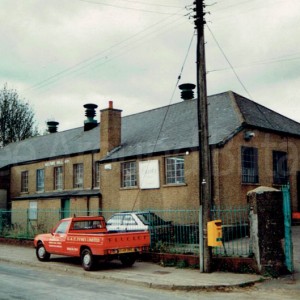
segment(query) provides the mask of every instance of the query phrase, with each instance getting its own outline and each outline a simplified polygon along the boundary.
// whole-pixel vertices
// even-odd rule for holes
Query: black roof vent
[[[87,131],[92,129],[97,126],[97,120],[94,120],[94,118],[96,115],[95,109],[99,106],[95,104],[85,104],[84,107],[86,110],[85,115],[87,118],[84,122],[84,131]]]
[[[193,89],[194,90],[196,86],[195,84],[188,83],[183,84],[179,85],[179,89],[181,90],[181,98],[184,100],[189,100],[194,98],[194,93]]]
[[[59,124],[59,122],[53,121],[48,121],[47,124],[48,128],[48,132],[51,133],[56,133],[57,131],[57,127]]]

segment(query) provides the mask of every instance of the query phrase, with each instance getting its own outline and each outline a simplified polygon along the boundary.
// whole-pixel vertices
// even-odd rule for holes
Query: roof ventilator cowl
[[[51,133],[56,133],[57,131],[57,127],[59,124],[59,122],[53,121],[48,121],[47,124],[48,128],[48,132]]]
[[[84,107],[86,110],[85,115],[87,118],[84,122],[84,131],[87,131],[92,129],[96,127],[97,125],[97,120],[94,120],[95,115],[96,117],[96,113],[95,109],[99,106],[98,105],[89,103],[91,104],[85,104]]]
[[[181,98],[184,100],[189,100],[194,98],[194,92],[193,90],[195,89],[196,85],[191,83],[187,83],[179,85],[179,89],[181,90]]]

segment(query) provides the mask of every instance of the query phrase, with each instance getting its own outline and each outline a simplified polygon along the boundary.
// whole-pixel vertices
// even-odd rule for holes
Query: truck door
[[[53,233],[52,237],[49,240],[49,249],[51,253],[65,253],[66,249],[66,238],[68,230],[70,226],[71,220],[66,220],[61,222]]]

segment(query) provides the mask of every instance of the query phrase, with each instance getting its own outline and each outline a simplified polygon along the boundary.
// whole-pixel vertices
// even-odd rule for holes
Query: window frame
[[[242,183],[249,184],[258,184],[259,182],[259,177],[258,156],[258,149],[254,147],[250,147],[242,146],[241,149],[241,177]]]
[[[64,169],[63,171],[63,166],[57,166],[53,168],[54,184],[54,190],[63,190],[64,188],[64,180],[63,175]]]
[[[98,161],[96,161],[94,165],[94,188],[100,188],[100,162]]]
[[[165,157],[165,184],[168,185],[181,185],[186,183],[185,178],[185,157],[182,155],[179,155],[175,156]]]
[[[28,171],[22,171],[21,174],[21,192],[24,193],[28,193],[28,186],[29,178],[28,174],[29,175]]]
[[[44,192],[45,188],[45,170],[43,169],[37,169],[36,172],[36,191],[39,192]]]
[[[73,188],[77,188],[77,189],[85,187],[84,186],[84,168],[83,163],[76,163],[78,164],[73,164]]]
[[[276,185],[284,185],[288,183],[289,179],[288,160],[288,156],[287,152],[274,150],[272,153],[273,165],[273,184]]]
[[[121,187],[124,188],[132,188],[137,187],[137,180],[138,176],[137,171],[137,165],[136,161],[132,161],[128,162],[125,162],[121,164]]]

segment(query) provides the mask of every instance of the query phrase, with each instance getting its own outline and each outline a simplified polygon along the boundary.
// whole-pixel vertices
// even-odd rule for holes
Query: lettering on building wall
[[[45,163],[45,167],[56,166],[61,166],[61,165],[69,163],[69,160],[63,160],[65,161],[59,160],[55,161],[53,161],[47,162]]]

